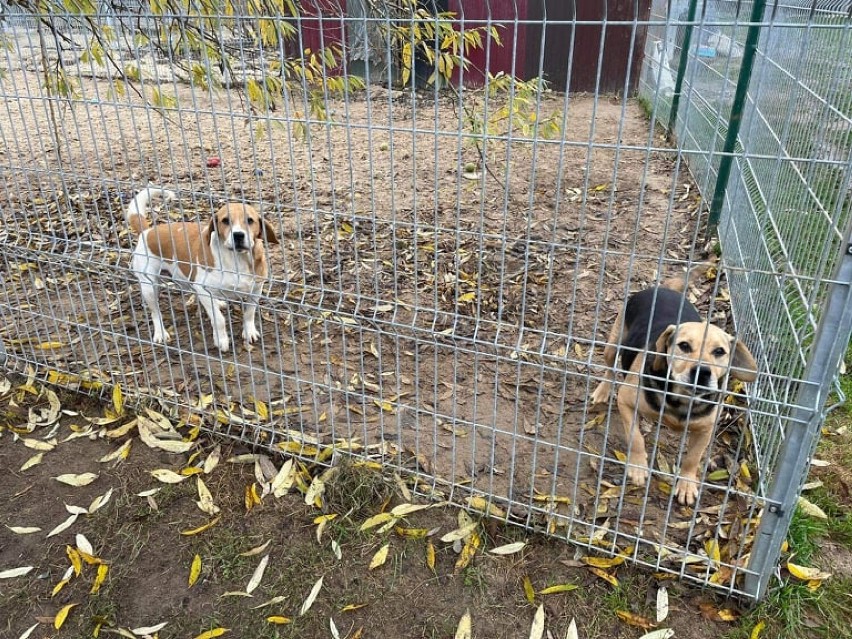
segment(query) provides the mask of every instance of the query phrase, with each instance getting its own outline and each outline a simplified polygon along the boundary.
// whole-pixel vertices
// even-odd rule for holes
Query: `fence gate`
[[[6,2],[2,3],[0,70],[0,193],[3,243],[0,335],[9,367],[63,386],[104,394],[116,383],[137,401],[200,416],[209,431],[275,450],[365,457],[402,473],[416,489],[521,525],[730,593],[758,598],[770,583],[852,322],[849,212],[852,183],[852,28],[849,2],[600,2],[594,16],[540,1],[467,3],[203,0]],[[703,315],[743,340],[759,364],[757,381],[733,386],[700,469],[700,492],[693,508],[679,505],[673,490],[686,438],[654,423],[645,436],[654,469],[646,486],[625,483],[625,443],[614,398],[594,407],[589,396],[606,373],[601,350],[628,294],[687,270],[695,275],[687,293]],[[266,243],[270,275],[259,301],[259,338],[250,350],[242,338],[245,305],[223,307],[230,349],[219,350],[206,312],[210,285],[197,296],[165,277],[157,300],[172,341],[159,344],[130,259],[137,241],[124,216],[132,197],[149,183],[176,191],[176,200],[152,199],[148,214],[154,222],[199,221],[205,229],[221,203],[234,201],[255,206],[279,243]],[[598,48],[594,90],[573,62],[588,41]]]

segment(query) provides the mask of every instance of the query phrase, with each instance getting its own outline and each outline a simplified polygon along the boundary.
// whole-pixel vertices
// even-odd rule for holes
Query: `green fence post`
[[[731,111],[729,122],[713,196],[711,203],[707,226],[708,235],[714,235],[718,225],[725,194],[730,176],[733,160],[733,154],[741,125],[744,107],[753,71],[755,57],[763,20],[766,0],[754,0],[750,20],[750,24],[746,39],[743,58]]]
[[[682,42],[675,85],[673,94],[668,126],[668,133],[671,138],[674,133],[684,77],[688,62],[688,57],[697,9],[698,0],[690,0],[687,18],[688,23],[685,27],[684,37]]]

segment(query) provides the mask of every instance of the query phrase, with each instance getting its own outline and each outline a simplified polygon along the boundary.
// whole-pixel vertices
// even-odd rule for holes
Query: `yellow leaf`
[[[476,298],[476,292],[470,292],[463,294],[458,297],[458,301],[461,303],[474,301]]]
[[[611,558],[603,558],[587,556],[582,558],[583,563],[593,567],[604,569],[615,567],[621,565],[625,559],[623,556],[618,556]]]
[[[601,569],[594,567],[590,567],[590,571],[597,576],[611,584],[612,586],[617,588],[619,585],[617,578],[609,573]]]
[[[532,605],[535,601],[535,592],[529,577],[525,575],[523,578],[523,588],[526,599]]]
[[[429,529],[421,528],[407,528],[399,526],[395,526],[394,529],[397,534],[403,537],[411,538],[415,539],[427,537],[429,533]]]
[[[434,571],[436,562],[435,548],[432,542],[427,542],[426,551],[426,562],[429,569]]]
[[[287,617],[281,616],[270,616],[265,619],[270,623],[281,625],[292,623],[292,619]]]
[[[819,568],[806,567],[794,564],[788,561],[787,566],[788,571],[795,577],[800,580],[806,581],[817,580],[824,580],[831,576],[831,573],[824,572],[818,569]]]
[[[120,385],[116,384],[113,388],[112,396],[113,406],[116,415],[123,415],[124,411],[123,396],[122,390]]]
[[[254,556],[260,554],[270,545],[272,540],[271,539],[261,545],[239,554],[239,556],[244,557],[249,557]]]
[[[627,455],[621,451],[619,450],[614,450],[614,454],[617,460],[621,462],[626,462],[627,460]]]
[[[90,594],[97,594],[100,588],[104,582],[107,576],[110,567],[106,564],[100,564],[98,567],[96,577],[94,581],[91,589]]]
[[[78,576],[81,574],[82,568],[82,560],[79,553],[76,548],[66,544],[66,553],[69,559],[74,570],[74,574]]]
[[[368,519],[360,526],[359,531],[364,531],[392,520],[393,519],[397,519],[390,513],[380,513]]]
[[[750,635],[750,639],[758,639],[762,631],[766,625],[765,621],[761,620],[754,627]]]
[[[62,474],[53,478],[63,484],[79,487],[85,486],[90,484],[98,478],[98,474],[93,473],[70,474]]]
[[[369,565],[369,570],[373,570],[381,566],[386,562],[389,551],[389,544],[385,544],[376,552],[371,561]]]
[[[340,609],[340,612],[344,612],[353,611],[367,606],[369,604],[363,603],[365,604],[349,604]]]
[[[827,514],[820,508],[805,498],[800,496],[798,499],[798,506],[806,515],[820,519],[828,519]]]
[[[68,604],[60,610],[56,615],[54,619],[54,628],[58,630],[60,629],[66,620],[70,612],[77,604]]]
[[[189,530],[181,531],[180,534],[186,536],[190,536],[198,534],[205,531],[215,525],[219,521],[220,517],[219,515],[209,522],[197,528]]]
[[[717,539],[708,539],[705,543],[705,552],[707,553],[708,557],[713,563],[713,564],[718,565],[721,560],[721,556],[720,549]]]
[[[555,594],[567,592],[580,588],[575,584],[559,584],[557,585],[553,585],[542,590],[537,594],[544,595]]]
[[[718,612],[719,619],[723,621],[729,621],[727,622],[735,621],[738,617],[737,613],[733,610],[729,609],[720,609]]]
[[[52,598],[62,590],[62,588],[70,582],[70,577],[67,577],[58,582],[52,591],[51,596]]]
[[[469,565],[481,543],[481,538],[477,532],[473,531],[468,538],[457,561],[454,568],[455,572],[459,572]]]
[[[231,630],[227,628],[220,627],[204,632],[197,636],[193,639],[212,639],[221,636],[230,631]]]
[[[502,518],[506,517],[506,511],[493,504],[489,503],[486,499],[480,496],[471,496],[466,499],[466,501],[471,508],[481,511],[490,516],[498,518]]]
[[[200,555],[195,554],[191,565],[188,582],[189,587],[192,587],[197,581],[201,573],[202,567],[202,561]]]
[[[526,542],[517,542],[513,543],[507,544],[491,549],[489,552],[496,555],[507,555],[514,554],[522,550],[526,546]]]
[[[657,625],[648,618],[626,611],[619,610],[615,612],[619,618],[627,624],[647,630],[654,629]]]
[[[461,618],[457,627],[454,637],[454,639],[471,639],[472,635],[472,625],[470,612],[468,608]]]

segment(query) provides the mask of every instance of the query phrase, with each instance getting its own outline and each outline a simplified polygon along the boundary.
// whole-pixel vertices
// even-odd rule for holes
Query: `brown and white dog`
[[[639,426],[640,416],[680,431],[688,429],[687,449],[681,465],[675,493],[680,503],[692,505],[698,496],[698,467],[711,438],[728,376],[745,381],[756,379],[756,363],[745,345],[721,329],[705,322],[683,293],[686,283],[683,279],[673,278],[663,282],[661,286],[640,291],[629,298],[609,334],[604,356],[608,369],[592,396],[593,404],[608,402],[615,376],[616,356],[620,350],[620,368],[625,374],[624,384],[618,390],[617,403],[629,449],[627,475],[632,484],[645,485],[649,475],[648,460],[643,438]]]
[[[268,275],[265,242],[277,244],[278,240],[273,230],[251,206],[240,203],[228,203],[221,207],[207,224],[193,222],[163,223],[152,226],[146,216],[148,204],[153,195],[170,200],[177,196],[173,191],[157,187],[148,187],[139,191],[126,210],[127,225],[140,236],[130,265],[140,284],[142,296],[152,316],[154,327],[153,342],[168,343],[170,336],[165,327],[158,300],[158,290],[163,270],[182,288],[193,291],[212,322],[214,344],[222,353],[229,350],[230,342],[223,310],[229,300],[241,302],[243,312],[243,338],[248,349],[260,336],[255,321],[258,299]]]

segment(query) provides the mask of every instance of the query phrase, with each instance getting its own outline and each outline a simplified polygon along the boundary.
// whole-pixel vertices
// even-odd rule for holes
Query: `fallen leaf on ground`
[[[579,637],[575,619],[572,618],[566,635],[566,639],[579,639]]]
[[[179,534],[186,536],[192,536],[198,534],[207,530],[215,525],[222,517],[218,516],[213,519],[207,523],[197,528],[183,531]]]
[[[53,624],[55,629],[59,630],[65,622],[71,610],[79,604],[68,604],[58,611],[54,619]]]
[[[371,561],[369,565],[369,570],[373,570],[383,565],[386,561],[388,556],[389,550],[389,544],[385,544],[376,552]]]
[[[800,580],[806,581],[819,580],[823,580],[831,577],[831,573],[825,572],[817,568],[801,566],[792,563],[788,560],[787,564],[787,568],[791,575]]]
[[[535,592],[529,577],[525,575],[522,580],[525,597],[530,604],[533,604],[535,600]]]
[[[110,567],[106,564],[100,564],[98,567],[96,577],[94,581],[91,589],[89,594],[97,594],[100,588],[104,582],[107,576]]]
[[[202,561],[200,555],[195,554],[191,566],[188,581],[188,586],[191,587],[196,583],[200,575],[202,568]]]
[[[30,572],[35,568],[32,566],[24,566],[26,567],[21,567],[0,571],[0,579],[13,578],[23,576]]]
[[[800,496],[798,499],[798,506],[802,512],[811,517],[825,520],[828,519],[827,515],[820,507],[806,499],[805,497]]]
[[[246,587],[246,593],[250,594],[255,590],[262,580],[266,568],[269,560],[269,556],[267,553],[260,561]]]
[[[44,457],[44,453],[37,453],[31,457],[20,467],[20,471],[22,472],[40,463]]]
[[[628,611],[618,610],[620,611],[616,611],[617,616],[623,621],[628,624],[645,630],[649,630],[655,628],[656,624],[648,618]]]
[[[453,639],[471,639],[472,633],[472,625],[470,611],[466,610],[459,622]]]
[[[323,577],[320,577],[315,583],[312,588],[308,596],[303,603],[300,610],[300,616],[303,615],[310,609],[319,593],[319,592],[322,587]]]
[[[220,627],[212,629],[198,635],[193,639],[212,639],[221,636],[230,631],[231,630],[227,628]]]
[[[98,478],[97,474],[89,472],[85,473],[77,474],[70,473],[64,474],[54,477],[55,480],[67,485],[78,487],[89,485]]]
[[[6,526],[10,531],[16,534],[31,534],[43,530],[39,527],[32,526],[28,527],[22,526]]]
[[[37,622],[30,627],[22,633],[18,639],[29,639],[29,638],[35,630],[40,624]]]
[[[545,613],[543,604],[540,604],[536,610],[529,634],[530,639],[542,639],[545,627]]]
[[[441,537],[441,541],[447,543],[451,543],[455,541],[464,539],[473,533],[479,525],[477,521],[471,523],[447,533]]]
[[[292,619],[287,617],[274,615],[275,616],[270,616],[265,619],[270,623],[281,625],[286,624],[292,623]]]
[[[750,635],[750,639],[759,639],[759,637],[766,625],[766,621],[760,620],[754,627]]]
[[[49,532],[46,536],[48,538],[58,534],[62,532],[71,526],[77,519],[80,515],[75,513],[71,515],[64,521]]]
[[[272,540],[271,539],[260,545],[238,555],[244,557],[249,557],[254,556],[260,554],[271,544]]]
[[[667,617],[669,613],[669,601],[666,587],[660,587],[657,592],[656,601],[656,620],[658,623],[664,621]]]
[[[675,630],[668,628],[666,629],[661,629],[652,631],[641,636],[639,639],[671,639],[675,634]]]
[[[158,469],[151,471],[151,475],[160,482],[171,484],[179,483],[188,478],[188,476],[182,475],[168,469]]]
[[[578,589],[580,587],[575,584],[558,584],[543,589],[537,594],[544,595],[555,594],[567,592]]]
[[[491,554],[500,555],[507,555],[514,554],[522,550],[526,546],[526,542],[515,542],[513,543],[507,544],[494,548],[489,551]]]
[[[162,622],[162,623],[151,626],[142,627],[131,629],[131,633],[138,636],[152,635],[158,632],[166,626],[169,622]]]

